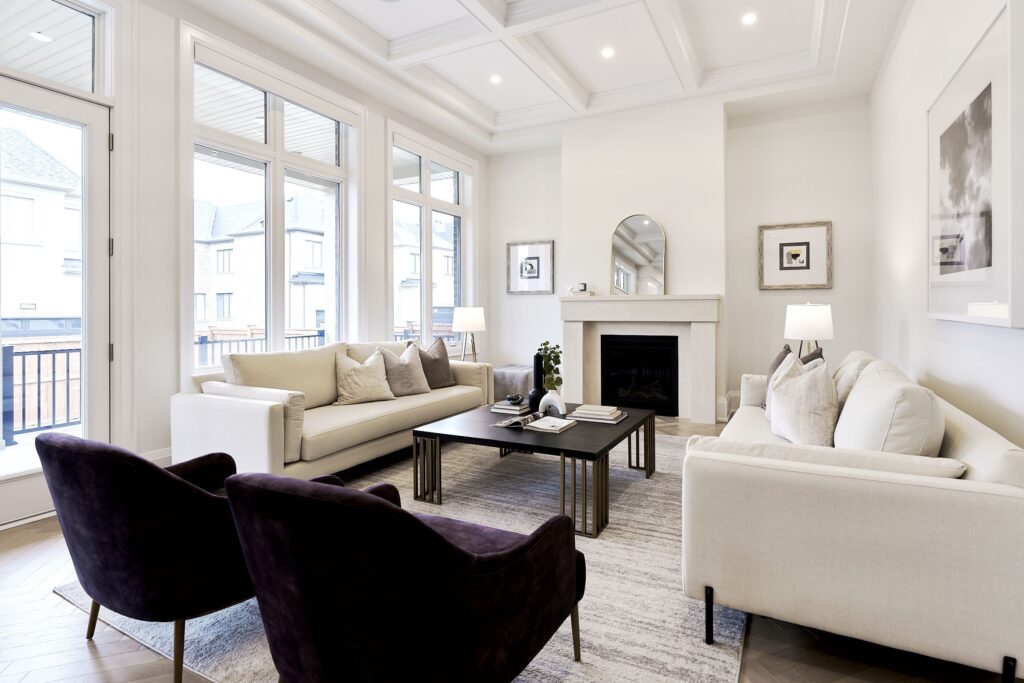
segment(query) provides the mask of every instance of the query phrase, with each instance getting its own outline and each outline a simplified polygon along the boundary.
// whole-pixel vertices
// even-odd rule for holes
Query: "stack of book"
[[[626,418],[627,414],[622,412],[617,407],[584,404],[579,406],[576,410],[567,416],[568,418],[581,421],[602,423],[609,424],[615,424]]]
[[[491,410],[493,412],[502,414],[518,416],[524,415],[530,412],[529,405],[525,402],[518,404],[512,404],[505,400],[496,403],[492,405]]]

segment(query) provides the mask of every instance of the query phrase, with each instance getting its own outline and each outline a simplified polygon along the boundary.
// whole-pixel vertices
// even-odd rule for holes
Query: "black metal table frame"
[[[577,534],[596,538],[609,522],[609,451],[620,441],[592,459],[558,454],[561,462],[560,491],[560,510],[572,519]],[[441,460],[441,437],[416,435],[414,431],[413,456],[413,487],[414,499],[438,505],[442,505]],[[630,469],[643,470],[647,479],[655,472],[655,419],[653,413],[627,435],[627,464]],[[522,449],[513,446],[499,446],[499,458]],[[449,443],[459,443],[458,438],[448,438]],[[590,523],[588,527],[588,502]],[[567,462],[570,470],[567,477]]]

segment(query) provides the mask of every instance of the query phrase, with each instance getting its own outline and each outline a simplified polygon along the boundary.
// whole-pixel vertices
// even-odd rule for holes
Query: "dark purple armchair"
[[[93,600],[86,638],[93,638],[100,605],[123,615],[143,621],[174,622],[174,681],[181,681],[185,621],[250,599],[254,593],[240,548],[228,501],[222,491],[225,479],[236,472],[234,460],[224,453],[211,454],[164,469],[119,447],[52,432],[38,436],[35,443],[46,479],[80,584]]]
[[[555,516],[528,536],[431,515],[414,515],[401,509],[398,489],[383,483],[363,491],[332,485],[263,474],[243,474],[230,477],[226,486],[247,564],[250,570],[275,665],[286,683],[334,681],[512,681],[536,656],[567,617],[571,616],[575,659],[579,661],[579,630],[577,605],[585,590],[585,560],[576,549],[573,525],[568,516]]]

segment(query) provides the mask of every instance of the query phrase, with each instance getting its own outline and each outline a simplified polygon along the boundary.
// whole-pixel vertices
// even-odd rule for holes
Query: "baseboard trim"
[[[0,532],[10,529],[25,525],[51,517],[55,516],[55,510],[50,510],[50,511],[13,521],[0,525]]]
[[[144,458],[162,467],[166,467],[172,464],[171,450],[168,446],[167,448],[159,449],[140,454]]]

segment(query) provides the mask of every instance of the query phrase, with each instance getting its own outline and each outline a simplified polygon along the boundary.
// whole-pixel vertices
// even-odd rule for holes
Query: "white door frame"
[[[108,107],[0,75],[0,103],[6,106],[74,123],[83,127],[83,158],[82,217],[84,229],[82,247],[83,278],[82,383],[82,426],[85,437],[99,441],[110,441],[110,365],[109,356],[110,330],[110,267],[109,250],[110,228],[110,154],[109,149],[110,111]],[[53,506],[40,470],[36,468],[0,479],[0,525],[52,511]]]

